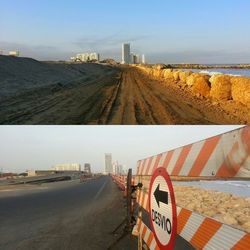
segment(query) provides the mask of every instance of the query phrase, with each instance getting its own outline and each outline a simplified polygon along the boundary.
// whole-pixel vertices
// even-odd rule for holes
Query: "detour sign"
[[[158,168],[153,174],[151,179],[149,193],[150,222],[157,244],[160,249],[164,249],[171,250],[174,248],[174,244],[176,236],[177,225],[176,210],[176,206],[172,184],[169,176],[165,168]]]

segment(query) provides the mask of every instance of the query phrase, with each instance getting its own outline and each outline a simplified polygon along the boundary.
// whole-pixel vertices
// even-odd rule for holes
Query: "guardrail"
[[[138,212],[135,226],[133,232],[138,235],[140,249],[143,241],[149,249],[172,249],[162,247],[155,235],[157,234],[152,226],[152,212],[154,212],[151,207],[152,193],[150,190],[153,180],[152,176],[157,172],[155,171],[166,170],[171,179],[175,180],[188,178],[216,180],[220,179],[227,180],[234,178],[249,179],[250,175],[250,127],[246,127],[191,144],[138,161],[137,168],[137,172],[134,178],[136,184],[141,183],[143,187],[137,189],[136,203],[138,206]],[[176,215],[173,211],[173,218],[178,220],[176,228],[166,228],[174,231],[188,242],[196,249],[211,249],[226,250],[230,249],[239,250],[246,250],[250,249],[250,234],[245,231],[224,223],[213,218],[178,205],[177,200]],[[158,189],[153,192],[160,191],[158,185]],[[116,181],[121,184],[120,179]],[[163,199],[162,194],[159,198]],[[170,200],[174,200],[173,196]]]

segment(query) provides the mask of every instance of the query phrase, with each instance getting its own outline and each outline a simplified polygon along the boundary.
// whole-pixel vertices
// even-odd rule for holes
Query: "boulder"
[[[161,70],[159,69],[153,69],[153,75],[156,77],[160,77],[161,75]]]
[[[210,79],[211,87],[210,96],[218,100],[224,100],[226,101],[231,99],[232,98],[231,91],[231,87],[232,85],[230,79],[231,77],[227,75],[213,75]]]
[[[231,225],[237,225],[238,223],[236,219],[235,219],[233,215],[229,214],[227,214],[223,216],[223,220],[226,224]]]
[[[164,70],[160,70],[159,76],[162,78],[164,78]]]
[[[194,94],[204,96],[206,97],[207,96],[210,94],[210,84],[209,80],[210,76],[205,74],[196,73],[189,76],[186,81],[187,85],[192,87],[191,89]]]
[[[174,80],[173,71],[170,69],[166,69],[162,71],[164,71],[164,77],[165,79],[169,79]]]
[[[174,70],[173,75],[175,81],[179,81],[180,80],[179,75],[180,71],[175,71]]]
[[[186,82],[187,78],[194,72],[191,71],[183,71],[179,72],[179,77],[181,81]]]
[[[248,105],[250,106],[250,78],[244,77],[231,77],[232,89],[232,96],[233,100],[237,101],[243,104]]]

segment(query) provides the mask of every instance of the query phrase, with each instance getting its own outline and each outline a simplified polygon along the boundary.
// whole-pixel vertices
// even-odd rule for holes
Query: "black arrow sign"
[[[160,207],[160,202],[161,202],[168,205],[168,192],[162,191],[160,189],[160,185],[159,183],[154,193],[154,196],[158,205],[159,209]]]

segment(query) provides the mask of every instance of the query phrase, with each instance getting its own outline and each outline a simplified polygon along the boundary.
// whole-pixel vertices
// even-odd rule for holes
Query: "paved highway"
[[[121,193],[112,181],[110,177],[101,177],[85,183],[79,183],[79,181],[72,181],[44,184],[31,189],[16,190],[8,192],[0,192],[0,249],[9,250],[17,249],[20,250],[30,250],[37,249],[55,250],[87,249],[96,250],[108,249],[119,237],[122,233],[122,230],[116,234],[111,233],[122,222],[125,217],[125,213],[124,200]],[[136,241],[126,237],[112,249],[137,250]],[[179,237],[175,249],[189,249],[185,242]]]
[[[125,210],[122,196],[109,177],[103,177],[84,183],[80,183],[75,181],[70,182],[47,184],[42,184],[41,189],[15,191],[7,195],[4,193],[0,193],[0,249],[8,250],[19,249],[32,249],[106,249],[116,240],[118,236],[111,233],[123,219]],[[130,249],[137,244],[132,242],[126,248],[121,245],[121,249]],[[128,239],[126,243],[130,243]]]

